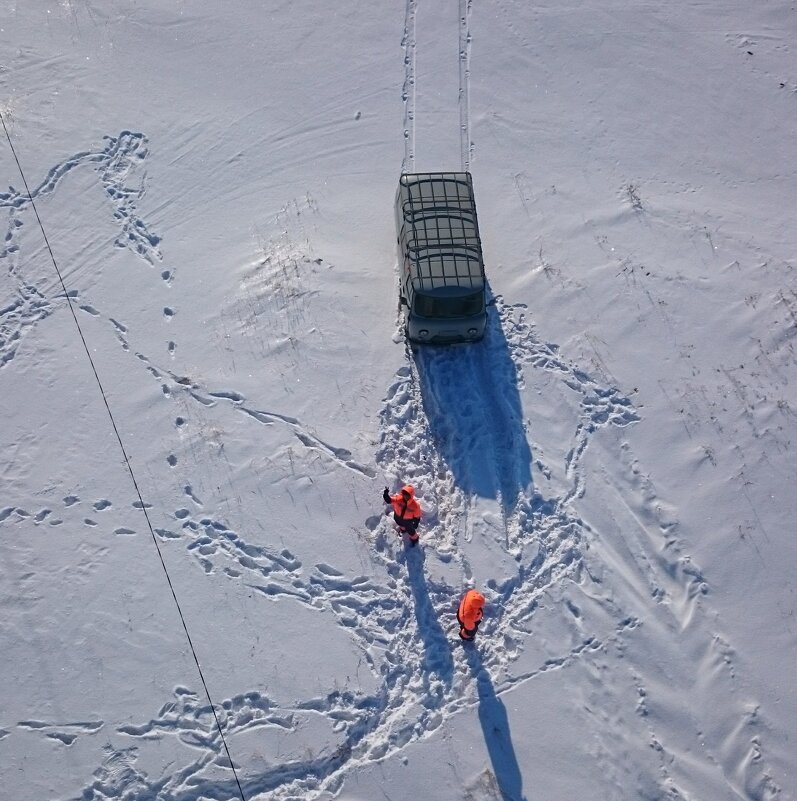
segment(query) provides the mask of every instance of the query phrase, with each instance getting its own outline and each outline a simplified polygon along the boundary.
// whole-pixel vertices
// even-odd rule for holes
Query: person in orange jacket
[[[461,627],[458,635],[464,640],[473,640],[483,616],[483,609],[485,602],[485,598],[482,594],[472,588],[466,592],[460,603],[457,614],[457,619]]]
[[[384,488],[383,499],[386,504],[391,504],[394,512],[394,519],[400,531],[408,533],[412,547],[418,542],[419,536],[417,532],[421,517],[421,508],[414,494],[414,488],[407,483],[398,494],[391,496],[387,487]]]

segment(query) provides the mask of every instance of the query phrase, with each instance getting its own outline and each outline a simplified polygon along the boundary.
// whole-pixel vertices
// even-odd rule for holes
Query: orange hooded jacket
[[[402,491],[395,495],[389,496],[395,515],[399,518],[407,520],[420,519],[421,515],[421,509],[420,505],[414,496],[414,488],[408,484],[402,488]],[[403,492],[408,493],[409,498],[405,499]]]
[[[483,617],[483,607],[485,602],[485,598],[482,594],[472,588],[464,596],[459,607],[457,616],[459,621],[464,628],[470,631],[474,630]]]

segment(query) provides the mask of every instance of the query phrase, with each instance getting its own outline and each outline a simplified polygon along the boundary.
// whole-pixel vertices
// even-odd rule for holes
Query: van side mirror
[[[496,298],[491,298],[486,304],[487,307],[492,306],[493,306],[496,304],[497,300]]]
[[[400,304],[408,308],[409,307],[406,299],[403,295],[401,296],[400,297]]]

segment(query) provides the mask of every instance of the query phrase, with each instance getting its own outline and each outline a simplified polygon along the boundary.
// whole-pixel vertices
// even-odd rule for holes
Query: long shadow
[[[468,643],[463,645],[471,672],[476,681],[479,701],[478,714],[493,771],[504,801],[527,801],[522,789],[522,777],[512,741],[506,708],[496,693],[489,673],[483,663],[480,652],[474,643]]]
[[[509,515],[515,508],[521,493],[530,494],[532,453],[526,437],[518,381],[518,372],[496,307],[491,305],[484,339],[480,343],[457,346],[418,346],[414,352],[425,413],[438,451],[464,493],[500,500],[504,515]]]
[[[408,549],[406,556],[408,578],[414,600],[414,611],[420,636],[424,647],[423,670],[427,674],[436,673],[448,688],[452,685],[455,665],[450,643],[439,622],[439,616],[432,603],[425,574],[425,555],[423,546]]]

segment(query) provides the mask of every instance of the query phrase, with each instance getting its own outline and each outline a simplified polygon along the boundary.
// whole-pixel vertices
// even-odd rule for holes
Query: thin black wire
[[[62,288],[79,335],[90,364],[131,479],[160,561],[170,589],[208,701],[214,716],[215,722],[236,781],[241,800],[246,801],[244,793],[236,770],[213,702],[177,596],[150,519],[138,484],[112,412],[103,386],[77,317],[71,297],[68,293],[62,276],[31,193],[23,170],[5,122],[4,115],[0,111],[0,120],[26,191],[44,239],[48,251]]]

